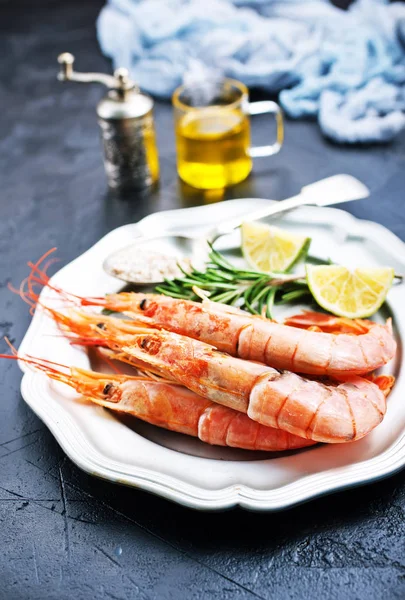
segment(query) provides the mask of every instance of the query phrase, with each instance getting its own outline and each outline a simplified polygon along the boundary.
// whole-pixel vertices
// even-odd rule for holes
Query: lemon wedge
[[[359,268],[350,270],[343,266],[333,265],[306,265],[307,282],[311,292],[317,302],[321,307],[338,316],[350,318],[363,318],[368,317],[375,313],[383,303],[392,284],[394,276],[394,268]]]
[[[242,251],[245,258],[251,267],[258,271],[266,273],[273,272],[284,272],[290,270],[294,264],[306,256],[311,240],[310,238],[303,236],[295,235],[275,226],[271,226],[258,222],[246,222],[241,225]]]

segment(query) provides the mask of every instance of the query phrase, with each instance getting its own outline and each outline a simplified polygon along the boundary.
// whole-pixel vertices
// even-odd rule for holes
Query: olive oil
[[[177,121],[176,128],[178,173],[183,181],[199,189],[212,189],[221,188],[238,183],[246,178],[252,169],[252,160],[249,155],[250,139],[250,126],[248,117],[239,109],[227,109],[222,106],[210,106],[189,111]]]

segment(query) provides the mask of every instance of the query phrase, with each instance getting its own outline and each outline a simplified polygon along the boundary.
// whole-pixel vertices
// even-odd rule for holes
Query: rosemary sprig
[[[274,304],[292,302],[310,294],[304,275],[277,273],[266,274],[258,271],[237,268],[233,265],[220,253],[211,246],[208,263],[204,272],[193,268],[189,273],[179,266],[184,276],[173,280],[168,280],[155,288],[156,292],[177,298],[199,301],[201,297],[196,293],[196,288],[204,292],[213,301],[231,305],[236,305],[254,314],[262,314],[272,319]]]

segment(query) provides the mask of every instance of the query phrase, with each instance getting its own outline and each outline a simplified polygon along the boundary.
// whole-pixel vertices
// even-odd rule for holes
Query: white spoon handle
[[[299,195],[280,201],[269,206],[255,211],[246,215],[228,221],[220,225],[212,231],[208,237],[209,241],[213,242],[221,236],[230,233],[241,225],[244,221],[253,221],[283,213],[304,205],[311,205],[326,206],[368,197],[369,191],[366,186],[352,176],[346,175],[337,175],[319,181],[304,187]]]

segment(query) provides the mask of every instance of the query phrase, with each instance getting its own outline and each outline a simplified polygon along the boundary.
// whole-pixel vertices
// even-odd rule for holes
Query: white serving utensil
[[[327,206],[367,198],[370,192],[362,182],[350,175],[340,174],[316,182],[303,187],[299,195],[274,203],[268,206],[220,224],[202,236],[195,237],[175,234],[155,235],[141,237],[128,246],[116,251],[107,257],[103,264],[103,268],[109,275],[130,283],[135,283],[139,285],[155,285],[162,282],[164,277],[171,278],[182,275],[180,271],[176,272],[176,263],[193,264],[203,262],[207,256],[209,249],[208,242],[212,244],[220,237],[230,233],[239,227],[246,221],[253,221],[278,215],[305,205]],[[159,254],[154,250],[159,246]]]

